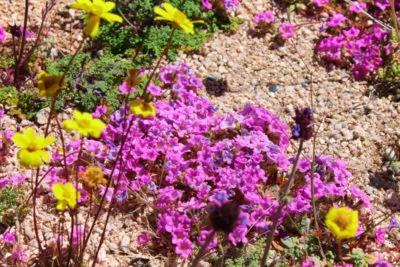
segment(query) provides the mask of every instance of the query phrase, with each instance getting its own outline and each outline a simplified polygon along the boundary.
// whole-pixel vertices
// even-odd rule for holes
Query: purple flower
[[[15,234],[16,233],[12,232],[5,231],[3,234],[3,242],[6,244],[13,244],[16,240]]]
[[[72,235],[72,245],[76,246],[77,245],[81,244],[85,237],[85,233],[84,226],[82,225],[78,225],[76,228],[75,226]]]
[[[205,9],[210,10],[212,9],[212,4],[207,0],[202,0],[202,5]]]
[[[389,233],[392,229],[396,228],[400,228],[400,225],[395,216],[391,216],[390,222],[388,227],[388,231]]]
[[[362,205],[362,206],[371,210],[373,210],[373,207],[370,201],[370,199],[368,195],[362,190],[356,187],[355,185],[351,185],[349,188],[349,189],[351,193],[351,198],[357,198],[361,199]]]
[[[233,245],[237,246],[238,243],[247,243],[248,241],[248,239],[246,237],[247,231],[247,227],[243,226],[238,226],[228,235],[228,239],[233,243]]]
[[[314,258],[310,257],[308,258],[302,263],[301,267],[316,267],[318,266],[313,263],[313,259]]]
[[[176,245],[175,252],[175,253],[181,256],[185,259],[187,259],[192,251],[193,247],[193,245],[191,241],[188,239],[187,238],[180,240],[180,242]]]
[[[101,106],[97,106],[95,112],[92,113],[93,118],[100,118],[104,116],[107,112],[107,106],[103,105],[99,105]]]
[[[256,23],[260,23],[264,22],[267,23],[271,23],[275,21],[276,19],[272,12],[273,11],[267,10],[263,13],[259,13],[253,18],[253,22]]]
[[[332,27],[338,27],[342,22],[347,20],[347,19],[343,14],[339,13],[336,14],[332,17],[331,17],[329,21],[326,22],[327,26]]]
[[[14,175],[9,178],[12,183],[13,186],[15,186],[19,185],[25,181],[27,177],[24,176],[19,174],[16,174]]]
[[[202,230],[199,235],[197,239],[197,244],[198,242],[199,246],[203,246],[205,243],[210,234],[213,234],[213,231],[211,230]],[[212,240],[208,245],[206,249],[206,251],[208,251],[212,249],[218,245],[218,240],[217,242],[216,234],[214,234],[214,236]]]
[[[7,178],[3,178],[1,179],[0,180],[0,189],[3,189],[10,181],[11,180]]]
[[[149,243],[150,241],[150,235],[146,232],[141,233],[138,237],[137,242],[138,245],[145,245]]]
[[[358,14],[365,10],[366,10],[367,7],[365,3],[364,2],[360,2],[354,1],[355,2],[351,2],[349,9],[349,11],[351,11]]]
[[[36,37],[33,33],[28,30],[26,30],[26,38],[34,38]],[[20,34],[22,37],[24,30],[23,26],[20,26],[19,28]]]
[[[118,87],[118,88],[121,93],[125,95],[127,95],[136,91],[136,88],[134,87],[129,87],[125,81]]]
[[[377,262],[372,266],[377,267],[393,267],[393,265],[383,260],[383,258],[379,258]]]
[[[12,258],[16,260],[23,261],[21,262],[26,262],[27,260],[27,256],[22,249],[19,244],[15,244],[13,248]]]
[[[155,85],[155,84],[151,82],[148,86],[147,89],[147,90],[151,95],[156,96],[161,96],[161,89],[160,87]]]
[[[287,39],[293,37],[294,35],[294,26],[292,24],[284,22],[281,26],[280,25],[279,32],[280,32],[283,39]]]
[[[294,119],[296,124],[295,125],[293,129],[293,133],[292,138],[295,139],[309,140],[313,136],[313,132],[312,123],[313,125],[312,117],[313,113],[311,109],[309,108],[306,108],[302,109],[295,109],[295,113],[296,115]]]
[[[358,37],[359,33],[360,35],[360,31],[359,29],[355,27],[351,27],[351,28],[347,30],[343,30],[342,32],[345,37],[349,38],[353,38]]]
[[[312,0],[312,1],[316,6],[321,7],[324,5],[329,3],[329,0]]]
[[[388,6],[389,8],[390,4],[389,0],[376,0],[375,3],[376,6],[382,10],[385,10]]]
[[[236,0],[222,0],[224,5],[224,8],[227,10],[231,9],[238,6],[239,4],[240,3]]]
[[[385,240],[386,229],[382,228],[380,228],[376,231],[375,236],[377,245],[378,244],[384,244]]]
[[[0,42],[4,42],[5,38],[6,38],[6,34],[5,33],[2,25],[0,25]]]

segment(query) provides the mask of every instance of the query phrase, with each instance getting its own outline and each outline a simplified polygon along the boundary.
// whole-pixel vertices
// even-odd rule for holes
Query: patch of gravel
[[[74,52],[78,48],[79,44],[83,37],[82,26],[79,19],[81,18],[81,12],[76,11],[68,8],[67,5],[75,1],[72,0],[55,0],[55,6],[50,12],[43,28],[44,46],[48,48],[48,56],[53,57]],[[17,24],[23,26],[24,22],[25,5],[25,1],[19,0],[2,0],[0,3],[0,10],[2,10],[2,15],[0,18],[0,23],[6,30],[9,25]],[[45,10],[46,2],[52,2],[49,0],[31,0],[28,14],[28,30],[35,34],[38,32],[42,18],[42,13]],[[7,39],[11,42],[11,37],[8,33]]]

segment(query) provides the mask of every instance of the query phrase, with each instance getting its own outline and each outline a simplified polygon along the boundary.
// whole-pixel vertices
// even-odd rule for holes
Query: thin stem
[[[27,25],[29,13],[29,0],[25,0],[25,4],[24,23],[21,43],[20,50],[17,61],[15,65],[14,74],[14,83],[17,89],[18,93],[20,93],[19,75],[20,69],[20,63],[22,59],[23,53],[25,46],[26,39]]]
[[[340,260],[341,265],[344,265],[343,261],[342,246],[341,240],[339,239],[337,243],[338,245],[338,252]]]
[[[399,40],[400,42],[400,38],[398,24],[397,17],[395,11],[395,5],[394,0],[390,0],[391,12],[392,19],[394,26],[398,42]]]
[[[203,257],[208,246],[212,241],[214,237],[216,232],[213,230],[209,235],[206,240],[202,247],[200,249],[198,253],[193,261],[191,265],[191,267],[196,267],[200,261],[202,257]]]
[[[262,259],[259,266],[263,267],[265,266],[268,255],[273,239],[274,234],[278,224],[279,218],[283,209],[286,204],[286,196],[290,188],[297,166],[302,151],[304,140],[300,139],[300,143],[294,163],[287,183],[283,193],[280,197],[279,200],[279,206],[276,214],[274,218],[273,224],[270,230],[268,235],[264,252]]]
[[[39,253],[42,254],[43,250],[40,239],[39,235],[37,222],[36,207],[36,200],[38,184],[39,168],[37,168],[35,178],[34,186],[33,201],[33,217],[34,229],[37,242],[38,243]],[[33,170],[32,171],[33,173]]]

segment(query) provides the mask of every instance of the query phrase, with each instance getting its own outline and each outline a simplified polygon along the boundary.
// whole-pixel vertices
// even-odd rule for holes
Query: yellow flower
[[[101,167],[91,166],[82,174],[82,179],[88,183],[89,187],[93,187],[98,185],[101,184],[106,184],[107,182],[107,181],[104,177]]]
[[[17,155],[20,164],[25,167],[37,167],[41,166],[43,162],[49,163],[50,159],[50,156],[48,152],[43,150],[46,147],[53,143],[56,139],[52,136],[46,137],[40,136],[36,136],[34,129],[29,128],[25,130],[24,129],[23,134],[17,132],[12,138],[14,143],[21,148],[18,152]]]
[[[91,136],[96,138],[100,137],[101,134],[103,130],[106,126],[106,124],[99,119],[94,119],[92,115],[92,114],[85,112],[82,113],[76,110],[74,112],[74,116],[75,120],[65,120],[63,123],[64,128],[67,130],[75,130],[81,135],[86,137],[87,136]]]
[[[71,182],[69,182],[64,185],[64,184],[60,182],[54,185],[53,184],[52,190],[55,196],[58,201],[56,208],[58,210],[65,210],[67,205],[72,209],[76,207],[77,201],[81,196],[80,192],[76,190]]]
[[[355,236],[358,228],[358,212],[345,207],[339,208],[334,207],[329,210],[326,216],[325,220],[325,224],[326,224],[328,228],[337,239],[340,240],[347,238],[351,238]]]
[[[118,22],[120,23],[124,20],[118,15],[109,12],[115,7],[115,2],[106,2],[103,0],[93,0],[93,3],[89,0],[75,0],[77,1],[69,5],[72,9],[83,10],[89,14],[89,20],[84,29],[84,33],[92,37],[96,36],[99,30],[100,22],[101,19],[104,19],[109,22]]]
[[[44,71],[41,71],[38,76],[38,82],[39,96],[41,97],[45,96],[49,96],[51,97],[55,95],[60,88],[61,85],[65,85],[64,81],[61,82],[61,76],[51,75]]]
[[[169,3],[163,3],[162,5],[163,9],[158,6],[154,7],[154,11],[158,16],[155,17],[155,20],[163,20],[172,22],[172,24],[176,27],[180,28],[185,31],[185,32],[190,34],[194,34],[194,23],[203,23],[203,21],[201,20],[194,21],[190,21],[185,14],[173,6]]]
[[[132,101],[131,102],[130,109],[133,114],[137,115],[141,115],[144,117],[154,116],[156,114],[156,110],[153,104],[146,102],[142,100],[137,99]]]

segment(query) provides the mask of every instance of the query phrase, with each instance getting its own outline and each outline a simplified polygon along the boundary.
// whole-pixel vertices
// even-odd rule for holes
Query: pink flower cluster
[[[273,14],[271,10],[266,10],[265,12],[259,13],[253,18],[253,22],[258,24],[259,23],[271,23],[275,21],[276,19],[276,18]]]
[[[106,175],[111,174],[123,136],[127,134],[126,146],[122,150],[121,160],[124,164],[117,163],[112,186],[106,191],[103,186],[98,194],[106,196],[106,201],[112,201],[113,196],[120,202],[124,202],[128,196],[128,189],[140,191],[155,197],[154,203],[157,219],[157,236],[152,238],[146,233],[140,234],[138,241],[141,245],[155,240],[157,244],[172,245],[176,254],[187,259],[195,247],[203,244],[213,229],[209,223],[207,207],[219,207],[237,198],[242,198],[239,213],[239,218],[226,236],[233,246],[249,242],[249,236],[267,232],[279,203],[273,195],[265,195],[260,189],[269,183],[273,185],[277,173],[288,172],[292,159],[287,159],[286,150],[289,145],[289,127],[276,116],[263,108],[247,105],[240,111],[223,115],[216,114],[216,109],[208,100],[197,96],[196,91],[203,86],[202,82],[194,75],[186,64],[182,63],[178,65],[168,65],[160,70],[158,78],[161,83],[160,90],[169,91],[170,101],[156,100],[157,117],[143,119],[129,114],[124,121],[126,107],[122,107],[112,115],[100,141],[90,140],[70,140],[65,148],[67,165],[76,163],[81,144],[87,155],[96,159]],[[333,199],[344,196],[349,189],[348,196],[367,206],[371,205],[368,198],[359,188],[348,188],[347,180],[350,175],[343,161],[327,156],[318,156],[315,177],[316,185],[316,197]],[[304,177],[303,185],[293,192],[294,201],[287,206],[280,218],[281,222],[286,214],[290,213],[294,216],[310,211],[310,160],[306,158],[300,161],[298,171]],[[47,179],[51,185],[62,180],[62,167],[49,171]],[[84,202],[88,194],[84,189],[79,188],[82,196],[79,202]],[[215,237],[206,249],[212,249],[219,244]],[[58,151],[52,155],[54,163],[62,158]],[[84,171],[88,166],[79,166],[79,171]],[[130,119],[132,123],[131,129],[127,129]]]
[[[324,59],[335,62],[352,61],[354,77],[359,80],[365,78],[369,73],[377,71],[384,59],[392,53],[392,44],[388,41],[391,33],[384,31],[379,24],[375,24],[370,27],[366,27],[359,28],[355,26],[346,26],[346,22],[350,19],[340,13],[336,13],[327,21],[326,25],[332,28],[343,29],[333,31],[335,34],[323,38],[319,43],[317,48]],[[366,4],[362,2],[352,2],[349,7],[350,12],[349,16],[354,16],[351,12],[358,14],[367,8]],[[389,2],[385,0],[381,1],[377,0],[374,5],[383,10],[384,10]]]

